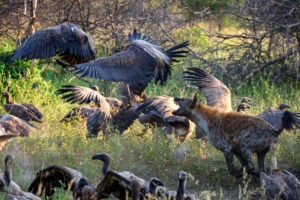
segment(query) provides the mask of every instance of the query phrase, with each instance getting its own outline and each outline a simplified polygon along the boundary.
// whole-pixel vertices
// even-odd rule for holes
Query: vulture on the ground
[[[179,138],[182,142],[188,136],[192,133],[194,125],[191,121],[184,117],[174,115],[171,113],[179,108],[174,102],[174,98],[169,96],[156,96],[158,97],[148,98],[138,107],[137,111],[145,114],[139,118],[141,118],[139,122],[144,123],[148,122],[153,125],[162,125],[166,127],[168,133],[172,133],[174,127],[175,136]]]
[[[101,58],[74,66],[74,71],[76,75],[81,74],[81,77],[87,77],[106,80],[106,81],[121,82],[128,84],[130,91],[139,96],[142,97],[145,89],[150,81],[154,78],[156,84],[160,81],[161,85],[166,82],[171,73],[171,66],[173,62],[178,62],[177,58],[186,56],[187,51],[180,50],[184,47],[188,46],[188,42],[181,43],[166,50],[161,46],[154,44],[151,39],[134,30],[133,35],[129,34],[129,38],[130,44],[127,50],[107,57]]]
[[[21,186],[17,185],[13,180],[12,182],[12,170],[13,160],[12,156],[8,155],[5,158],[5,171],[4,176],[2,181],[3,181],[7,193],[5,196],[5,200],[41,200],[41,199],[32,193],[28,192],[24,192],[20,187]]]
[[[65,23],[49,29],[43,29],[37,31],[32,35],[15,51],[11,60],[12,61],[19,58],[36,59],[41,59],[55,56],[55,55],[59,54],[60,58],[65,61],[72,65],[77,64],[83,63],[95,59],[96,54],[93,46],[93,42],[90,36],[75,25],[70,23]]]
[[[193,85],[198,87],[198,88],[204,95],[207,100],[207,105],[215,108],[219,110],[224,112],[228,112],[232,111],[231,93],[227,86],[222,82],[204,70],[194,67],[190,67],[185,71],[183,72],[184,76],[184,80],[189,82]],[[196,129],[196,138],[202,138],[206,140],[207,138],[207,134],[197,126]],[[241,101],[241,103],[245,103],[251,101],[251,99],[247,97],[243,97]]]
[[[291,107],[287,104],[281,103],[278,109],[274,110],[270,109],[266,110],[256,116],[263,119],[273,126],[275,129],[279,129],[281,124],[281,118],[282,118],[284,113],[284,109],[289,108]],[[278,138],[277,141],[273,141],[275,142],[271,144],[270,149],[270,165],[271,169],[277,169],[277,157],[276,159],[277,146]],[[297,118],[300,118],[300,113],[296,113],[292,112],[294,114],[298,117],[294,119],[299,123],[293,123],[294,129],[296,128],[300,129],[300,123],[299,119]]]
[[[75,195],[79,188],[79,181],[83,176],[81,173],[73,169],[67,167],[55,165],[53,165],[39,171],[36,175],[36,176],[31,183],[28,189],[28,191],[40,197],[41,197],[44,191],[46,198],[52,196],[55,192],[55,188],[63,188],[64,190],[68,190],[73,192],[73,196]]]
[[[120,199],[127,199],[127,195],[132,196],[132,190],[131,185],[132,181],[138,181],[138,182],[140,186],[140,199],[144,199],[144,197],[149,190],[149,187],[151,184],[157,186],[163,186],[163,184],[159,179],[155,178],[153,178],[148,182],[138,177],[132,173],[127,171],[121,172],[117,172],[113,170],[109,170],[110,160],[110,158],[108,154],[102,153],[104,154],[95,155],[94,154],[93,159],[97,159],[103,161],[102,174],[103,172],[104,177],[98,184],[96,188],[96,190],[94,198],[98,199],[107,198],[112,194],[117,198]]]
[[[41,112],[35,105],[26,103],[16,103],[12,101],[11,102],[10,94],[6,91],[1,94],[6,98],[6,103],[4,106],[6,112],[19,118],[28,121],[35,121],[41,123],[42,123],[41,119],[43,118],[43,114]]]
[[[0,126],[3,128],[0,130],[4,130],[6,134],[7,133],[10,133],[18,136],[25,137],[29,135],[29,131],[30,133],[32,130],[33,125],[24,120],[21,119],[15,116],[7,114],[0,114]]]
[[[300,198],[300,182],[298,178],[286,170],[277,169],[273,169],[270,175],[268,175],[263,172],[260,175],[260,182],[265,191],[265,198],[268,200],[278,199],[291,200],[299,200]]]
[[[177,191],[169,191],[166,193],[167,199],[174,200],[194,200],[198,199],[196,195],[194,194],[185,194],[186,176],[187,176],[185,172],[184,171],[180,171],[179,173],[178,171],[178,186]]]

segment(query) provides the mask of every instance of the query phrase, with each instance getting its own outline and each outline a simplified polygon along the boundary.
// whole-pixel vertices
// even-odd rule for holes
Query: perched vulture
[[[270,124],[276,129],[280,129],[281,119],[284,113],[284,109],[289,108],[290,108],[290,106],[286,104],[282,103],[277,110],[268,109],[257,115],[257,117],[261,118],[268,122]],[[273,141],[275,142],[271,144],[270,149],[270,168],[273,169],[277,169],[277,157],[276,159],[277,146],[278,138],[277,141]],[[295,118],[296,122],[297,123],[293,123],[293,126],[296,128],[300,129],[300,113],[293,113],[295,114],[297,118]]]
[[[25,137],[29,135],[29,131],[30,133],[32,130],[32,125],[26,121],[12,115],[6,114],[0,114],[0,119],[1,117],[0,124],[0,125],[5,132],[6,133],[10,133],[18,136]]]
[[[265,190],[265,196],[267,200],[279,199],[290,200],[299,200],[300,198],[300,182],[297,177],[292,174],[286,170],[274,169],[269,176],[262,172],[260,175],[260,181],[262,186]]]
[[[186,173],[184,171],[180,171],[179,173],[178,171],[178,187],[176,192],[174,191],[169,191],[166,193],[167,199],[174,200],[194,200],[198,199],[196,195],[194,194],[185,194],[186,177]]]
[[[184,57],[187,52],[188,51],[178,50],[189,45],[188,41],[165,50],[160,46],[153,43],[150,38],[143,36],[134,29],[133,35],[129,34],[130,44],[128,50],[107,57],[101,58],[88,62],[76,65],[74,70],[75,74],[81,74],[81,78],[87,76],[91,78],[102,79],[108,81],[119,82],[123,82],[129,85],[130,90],[135,94],[142,97],[145,89],[150,81],[154,78],[156,84],[160,81],[161,85],[165,83],[171,73],[171,66],[173,62],[178,62],[177,58]]]
[[[132,192],[131,183],[134,181],[138,181],[138,182],[140,186],[140,199],[144,199],[145,194],[149,191],[149,187],[151,184],[157,186],[163,186],[163,184],[159,179],[155,178],[148,182],[136,176],[132,173],[127,171],[121,172],[117,172],[109,169],[110,162],[110,158],[107,154],[103,153],[103,154],[96,155],[91,159],[97,159],[103,161],[102,174],[103,172],[104,177],[98,184],[96,188],[96,190],[94,198],[98,199],[107,198],[112,194],[117,198],[120,199],[127,199],[127,195],[132,196]]]
[[[93,46],[93,42],[91,37],[75,25],[70,23],[65,23],[49,29],[43,29],[37,31],[32,35],[15,51],[11,60],[12,61],[19,58],[36,59],[41,59],[56,56],[54,55],[59,54],[60,58],[65,61],[72,65],[86,62],[95,59],[95,51]]]
[[[246,108],[249,109],[251,108],[248,104],[244,103],[240,103],[237,108],[237,112],[239,112],[245,114],[245,110]]]
[[[67,167],[55,165],[53,165],[39,171],[34,179],[31,183],[28,189],[28,191],[40,197],[42,196],[43,192],[45,192],[45,196],[46,198],[52,196],[55,192],[55,188],[62,188],[65,190],[69,190],[73,192],[73,197],[78,192],[79,186],[79,181],[83,176],[81,173],[73,169]]]
[[[232,111],[231,94],[231,93],[227,86],[222,82],[204,70],[203,70],[199,68],[192,67],[187,69],[187,70],[183,72],[184,76],[184,80],[189,82],[193,85],[198,87],[198,88],[204,95],[207,100],[207,105],[215,108],[221,111],[228,112]],[[197,126],[196,129],[196,138],[202,138],[206,140],[207,140],[207,134]],[[251,99],[247,97],[243,97],[245,98],[242,98],[241,103],[245,103],[249,101],[251,101]]]
[[[5,200],[41,200],[40,198],[33,194],[29,192],[25,192],[21,189],[19,185],[18,185],[13,181],[12,180],[12,168],[13,160],[12,156],[9,155],[5,157],[5,173],[3,178],[5,186],[7,193],[5,197]]]
[[[35,105],[26,103],[19,104],[19,103],[12,102],[10,98],[10,94],[6,91],[7,92],[3,92],[3,95],[6,99],[6,105],[4,105],[6,112],[17,117],[27,121],[35,121],[41,123],[42,123],[41,118],[42,120],[43,115],[40,111]]]
[[[159,120],[155,120],[158,119],[161,118],[161,123],[163,123],[169,130],[171,126],[172,128],[173,126],[175,132],[175,136],[178,137],[183,142],[185,138],[192,133],[193,129],[193,123],[188,120],[187,118],[179,116],[174,115],[171,113],[179,108],[174,102],[174,98],[167,96],[156,96],[158,97],[149,98],[144,101],[138,108],[138,112],[142,112],[147,115],[146,116],[146,117],[141,117],[142,121],[145,122],[145,118],[149,118],[155,119],[152,121],[148,121],[151,123],[159,125]],[[150,115],[155,115],[153,116],[148,116]]]

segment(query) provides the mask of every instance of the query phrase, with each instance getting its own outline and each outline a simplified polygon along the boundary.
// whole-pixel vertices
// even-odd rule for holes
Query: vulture
[[[289,108],[291,107],[287,104],[281,103],[278,109],[274,110],[270,109],[266,110],[256,116],[263,119],[273,126],[275,129],[279,129],[280,127],[281,119],[284,113],[284,109]],[[277,145],[278,140],[271,144],[270,149],[270,168],[273,169],[277,169],[277,157],[276,159]],[[293,126],[299,129],[300,129],[299,122],[300,124],[300,121],[296,121],[299,123],[293,123]],[[293,113],[298,117],[300,117],[300,113]],[[300,120],[296,118],[295,118],[295,120]]]
[[[300,198],[300,182],[297,177],[292,174],[286,170],[277,169],[273,169],[275,170],[272,170],[270,175],[268,175],[263,172],[260,175],[260,182],[265,191],[265,196],[267,200],[279,199],[290,200],[299,200]]]
[[[83,77],[87,77],[106,80],[106,81],[121,82],[128,84],[130,91],[134,94],[142,97],[145,89],[150,81],[154,78],[155,83],[159,82],[163,85],[167,80],[171,73],[171,67],[173,62],[178,62],[177,58],[186,56],[187,51],[180,50],[184,47],[188,46],[189,42],[184,42],[178,45],[172,47],[166,50],[163,47],[156,44],[149,38],[139,33],[134,29],[133,34],[129,33],[129,38],[130,44],[127,50],[110,56],[101,58],[74,66],[74,73]]]
[[[149,187],[152,185],[159,186],[163,186],[163,184],[160,180],[156,178],[152,178],[149,183],[142,179],[127,171],[121,172],[117,172],[109,169],[110,162],[110,158],[108,154],[105,153],[97,155],[94,155],[92,159],[97,159],[103,161],[102,174],[103,172],[104,177],[97,185],[95,194],[94,198],[98,199],[107,198],[112,194],[119,199],[128,199],[127,195],[131,196],[133,195],[131,186],[133,181],[138,181],[140,188],[140,199],[144,199],[145,194],[150,191]],[[156,189],[151,188],[151,192]]]
[[[13,160],[12,156],[8,155],[5,158],[5,173],[3,179],[3,180],[7,193],[5,196],[5,200],[41,200],[40,198],[33,194],[29,192],[25,192],[21,189],[19,185],[18,185],[13,181],[12,180],[12,170]]]
[[[28,121],[35,121],[41,123],[42,123],[41,119],[43,118],[43,114],[41,112],[36,106],[32,104],[24,103],[19,104],[19,103],[12,102],[10,98],[10,94],[6,91],[1,94],[6,98],[6,105],[4,105],[6,112],[19,118]]]
[[[65,23],[49,29],[43,29],[37,31],[26,40],[14,53],[10,61],[20,58],[35,59],[42,59],[54,56],[58,54],[62,60],[67,62],[72,65],[83,63],[95,59],[95,55],[96,55],[93,44],[93,40],[90,36],[75,25],[70,23]]]
[[[73,192],[73,196],[75,196],[78,191],[79,187],[79,182],[82,177],[83,177],[82,173],[70,168],[63,166],[53,165],[39,171],[31,183],[28,189],[28,191],[40,197],[42,196],[43,192],[45,192],[45,196],[46,198],[52,196],[55,192],[55,188],[62,188],[65,190],[69,190]]]
[[[195,194],[185,194],[186,177],[186,173],[184,171],[180,171],[179,173],[178,171],[178,186],[177,191],[169,191],[166,193],[167,199],[174,200],[194,200],[198,199]]]
[[[174,98],[169,96],[156,96],[158,97],[149,98],[144,101],[137,109],[138,112],[142,112],[145,114],[139,118],[141,123],[149,123],[153,125],[162,125],[166,127],[168,133],[172,133],[173,128],[175,132],[175,136],[179,138],[183,142],[187,136],[188,136],[192,133],[194,124],[186,118],[184,117],[174,115],[171,113],[179,108],[174,102]]]
[[[5,144],[9,142],[12,138],[17,137],[17,135],[11,134],[6,134],[6,131],[5,133],[4,128],[1,128],[1,125],[0,125],[0,129],[1,129],[3,130],[0,130],[0,149],[1,150],[4,148]]]
[[[61,121],[62,122],[69,120],[71,120],[78,116],[81,118],[86,118],[92,113],[96,112],[97,109],[101,109],[101,111],[105,113],[108,117],[110,114],[112,105],[116,110],[119,107],[120,103],[117,99],[113,98],[107,98],[102,95],[99,90],[97,86],[93,86],[89,88],[87,87],[70,85],[66,85],[62,87],[64,88],[58,90],[59,93],[65,95],[61,97],[67,101],[67,102],[83,104],[83,103],[87,103],[87,104],[93,101],[95,102],[95,107],[82,106],[73,108]]]
[[[227,86],[222,82],[204,70],[195,67],[191,67],[187,69],[187,70],[183,72],[184,76],[184,80],[189,82],[193,85],[198,87],[198,88],[204,95],[207,100],[207,105],[215,108],[221,111],[225,112],[229,112],[233,110],[232,108],[231,97],[231,93]],[[196,129],[196,138],[201,138],[205,140],[207,140],[207,134],[197,126]],[[245,103],[251,101],[251,98],[246,97],[242,97],[241,103]]]
[[[239,112],[245,114],[245,109],[250,109],[251,108],[250,105],[249,105],[245,103],[240,103],[237,108],[237,112]]]
[[[0,127],[6,132],[4,133],[9,133],[13,134],[17,136],[25,137],[29,135],[29,131],[30,133],[32,130],[33,125],[24,120],[21,119],[12,115],[6,114],[0,114]]]

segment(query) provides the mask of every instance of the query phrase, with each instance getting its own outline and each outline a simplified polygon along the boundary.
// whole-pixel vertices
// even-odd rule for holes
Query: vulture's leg
[[[270,147],[270,170],[277,169],[277,160],[276,156],[277,150],[277,142],[275,142],[271,144]]]

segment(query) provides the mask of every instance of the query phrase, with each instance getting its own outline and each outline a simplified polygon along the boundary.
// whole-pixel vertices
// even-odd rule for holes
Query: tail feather
[[[300,129],[300,117],[299,113],[295,113],[287,111],[285,111],[281,119],[281,125],[279,129],[277,130],[277,134],[280,134],[284,129],[288,130],[292,130],[295,127],[299,129]]]

